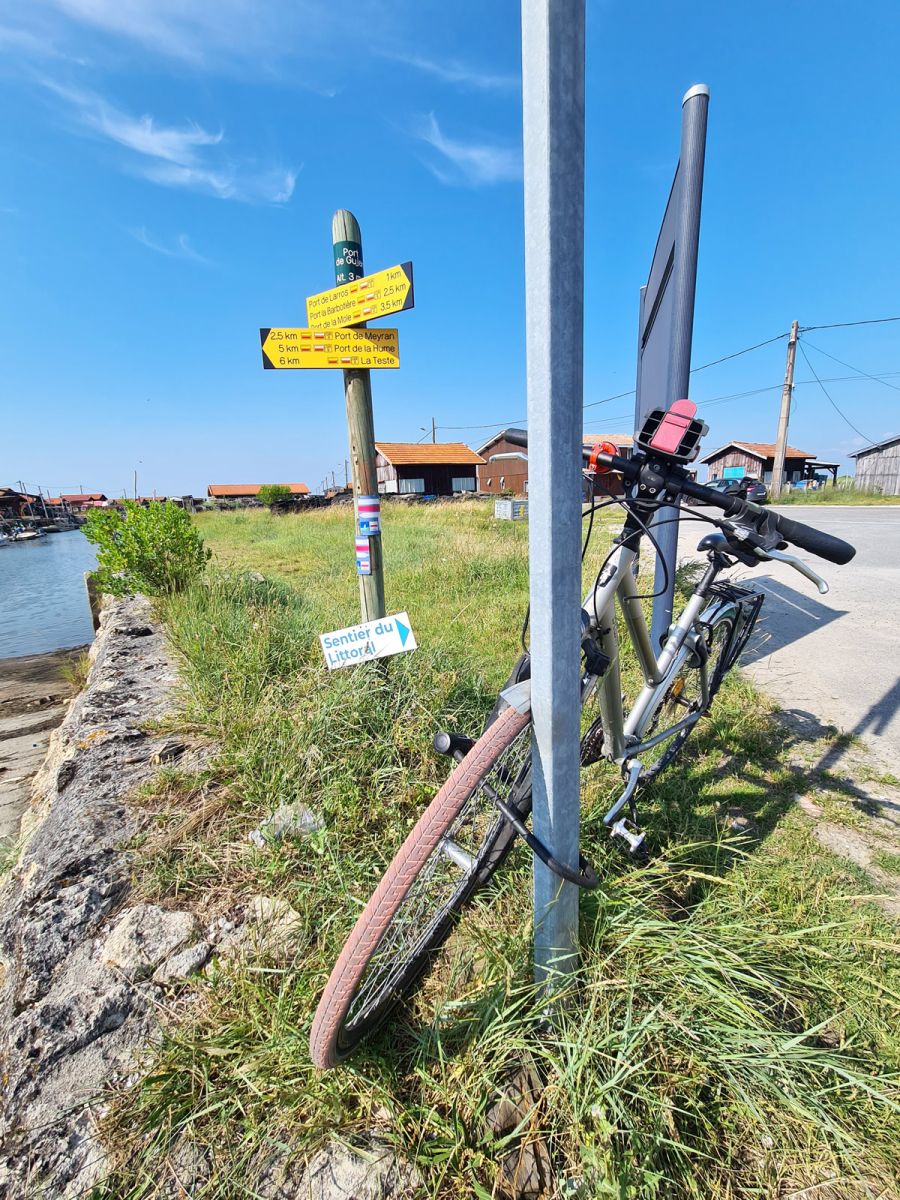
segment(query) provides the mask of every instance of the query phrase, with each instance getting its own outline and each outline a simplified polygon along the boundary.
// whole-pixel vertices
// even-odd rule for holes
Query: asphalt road
[[[848,541],[858,549],[849,565],[836,566],[795,547],[788,548],[826,579],[831,591],[822,597],[813,583],[785,564],[771,562],[755,569],[736,567],[731,577],[746,579],[768,593],[756,631],[741,663],[758,685],[815,732],[817,724],[834,726],[865,738],[888,769],[900,775],[900,507],[790,506],[775,510]],[[679,532],[679,559],[698,557],[695,546],[705,531],[703,525],[685,520]],[[713,513],[713,509],[687,509],[686,513]]]

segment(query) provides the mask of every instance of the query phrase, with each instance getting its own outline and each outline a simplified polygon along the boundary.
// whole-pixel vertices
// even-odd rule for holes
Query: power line
[[[801,334],[806,332],[825,329],[842,328],[857,326],[885,323],[900,321],[900,316],[892,316],[892,317],[863,320],[815,326],[800,326],[799,331]]]
[[[837,405],[819,378],[806,353],[803,345],[803,341],[801,338],[798,342],[799,347],[808,367],[811,371],[823,392],[835,410],[850,427],[869,444],[874,444],[874,439],[870,438],[856,427]]]
[[[807,341],[806,344],[819,353],[857,373],[857,374],[881,383],[885,386],[894,390],[900,391],[900,386],[888,382],[883,378],[869,373],[849,363],[842,360]]]
[[[691,374],[695,374],[708,368],[730,360],[787,337],[789,333],[782,333],[766,340],[747,347],[691,369]],[[463,426],[438,426],[438,428],[446,431],[457,430],[491,429],[507,425],[513,425],[526,421],[528,417],[519,417],[505,421],[498,421],[486,424]],[[588,403],[583,406],[583,410],[603,405],[617,399],[635,395],[636,389],[632,389],[607,397],[602,400]]]

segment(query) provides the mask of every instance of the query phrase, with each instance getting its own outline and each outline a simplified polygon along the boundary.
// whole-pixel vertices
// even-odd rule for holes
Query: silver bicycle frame
[[[588,628],[595,633],[600,649],[611,661],[602,678],[591,677],[586,683],[583,701],[599,685],[599,703],[604,733],[604,756],[626,768],[644,751],[658,744],[680,730],[696,723],[709,700],[709,684],[705,658],[697,649],[698,633],[694,623],[709,603],[708,598],[694,593],[672,627],[658,657],[654,652],[633,573],[637,551],[622,545],[586,597],[582,606]],[[698,653],[702,709],[642,742],[642,735],[652,720],[672,680],[689,657]],[[629,638],[646,682],[626,718],[623,710],[615,606],[617,598]]]

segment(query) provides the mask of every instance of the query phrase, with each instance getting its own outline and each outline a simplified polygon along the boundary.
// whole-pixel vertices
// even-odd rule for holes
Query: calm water
[[[95,549],[79,530],[49,534],[43,539],[0,546],[0,658],[39,653],[83,644],[92,641],[93,631],[83,574],[96,565]]]

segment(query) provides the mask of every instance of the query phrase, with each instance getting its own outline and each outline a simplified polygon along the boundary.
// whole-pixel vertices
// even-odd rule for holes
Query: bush
[[[291,498],[291,490],[287,485],[281,484],[265,484],[260,487],[258,497],[259,502],[264,505],[271,505],[279,501],[288,500]]]
[[[124,501],[124,513],[114,509],[95,509],[88,516],[84,531],[88,539],[98,547],[98,566],[95,576],[98,588],[115,596],[138,592],[149,595],[170,594],[180,591],[199,578],[211,554],[199,533],[192,526],[189,514],[172,502],[156,503],[143,507],[132,501]]]

